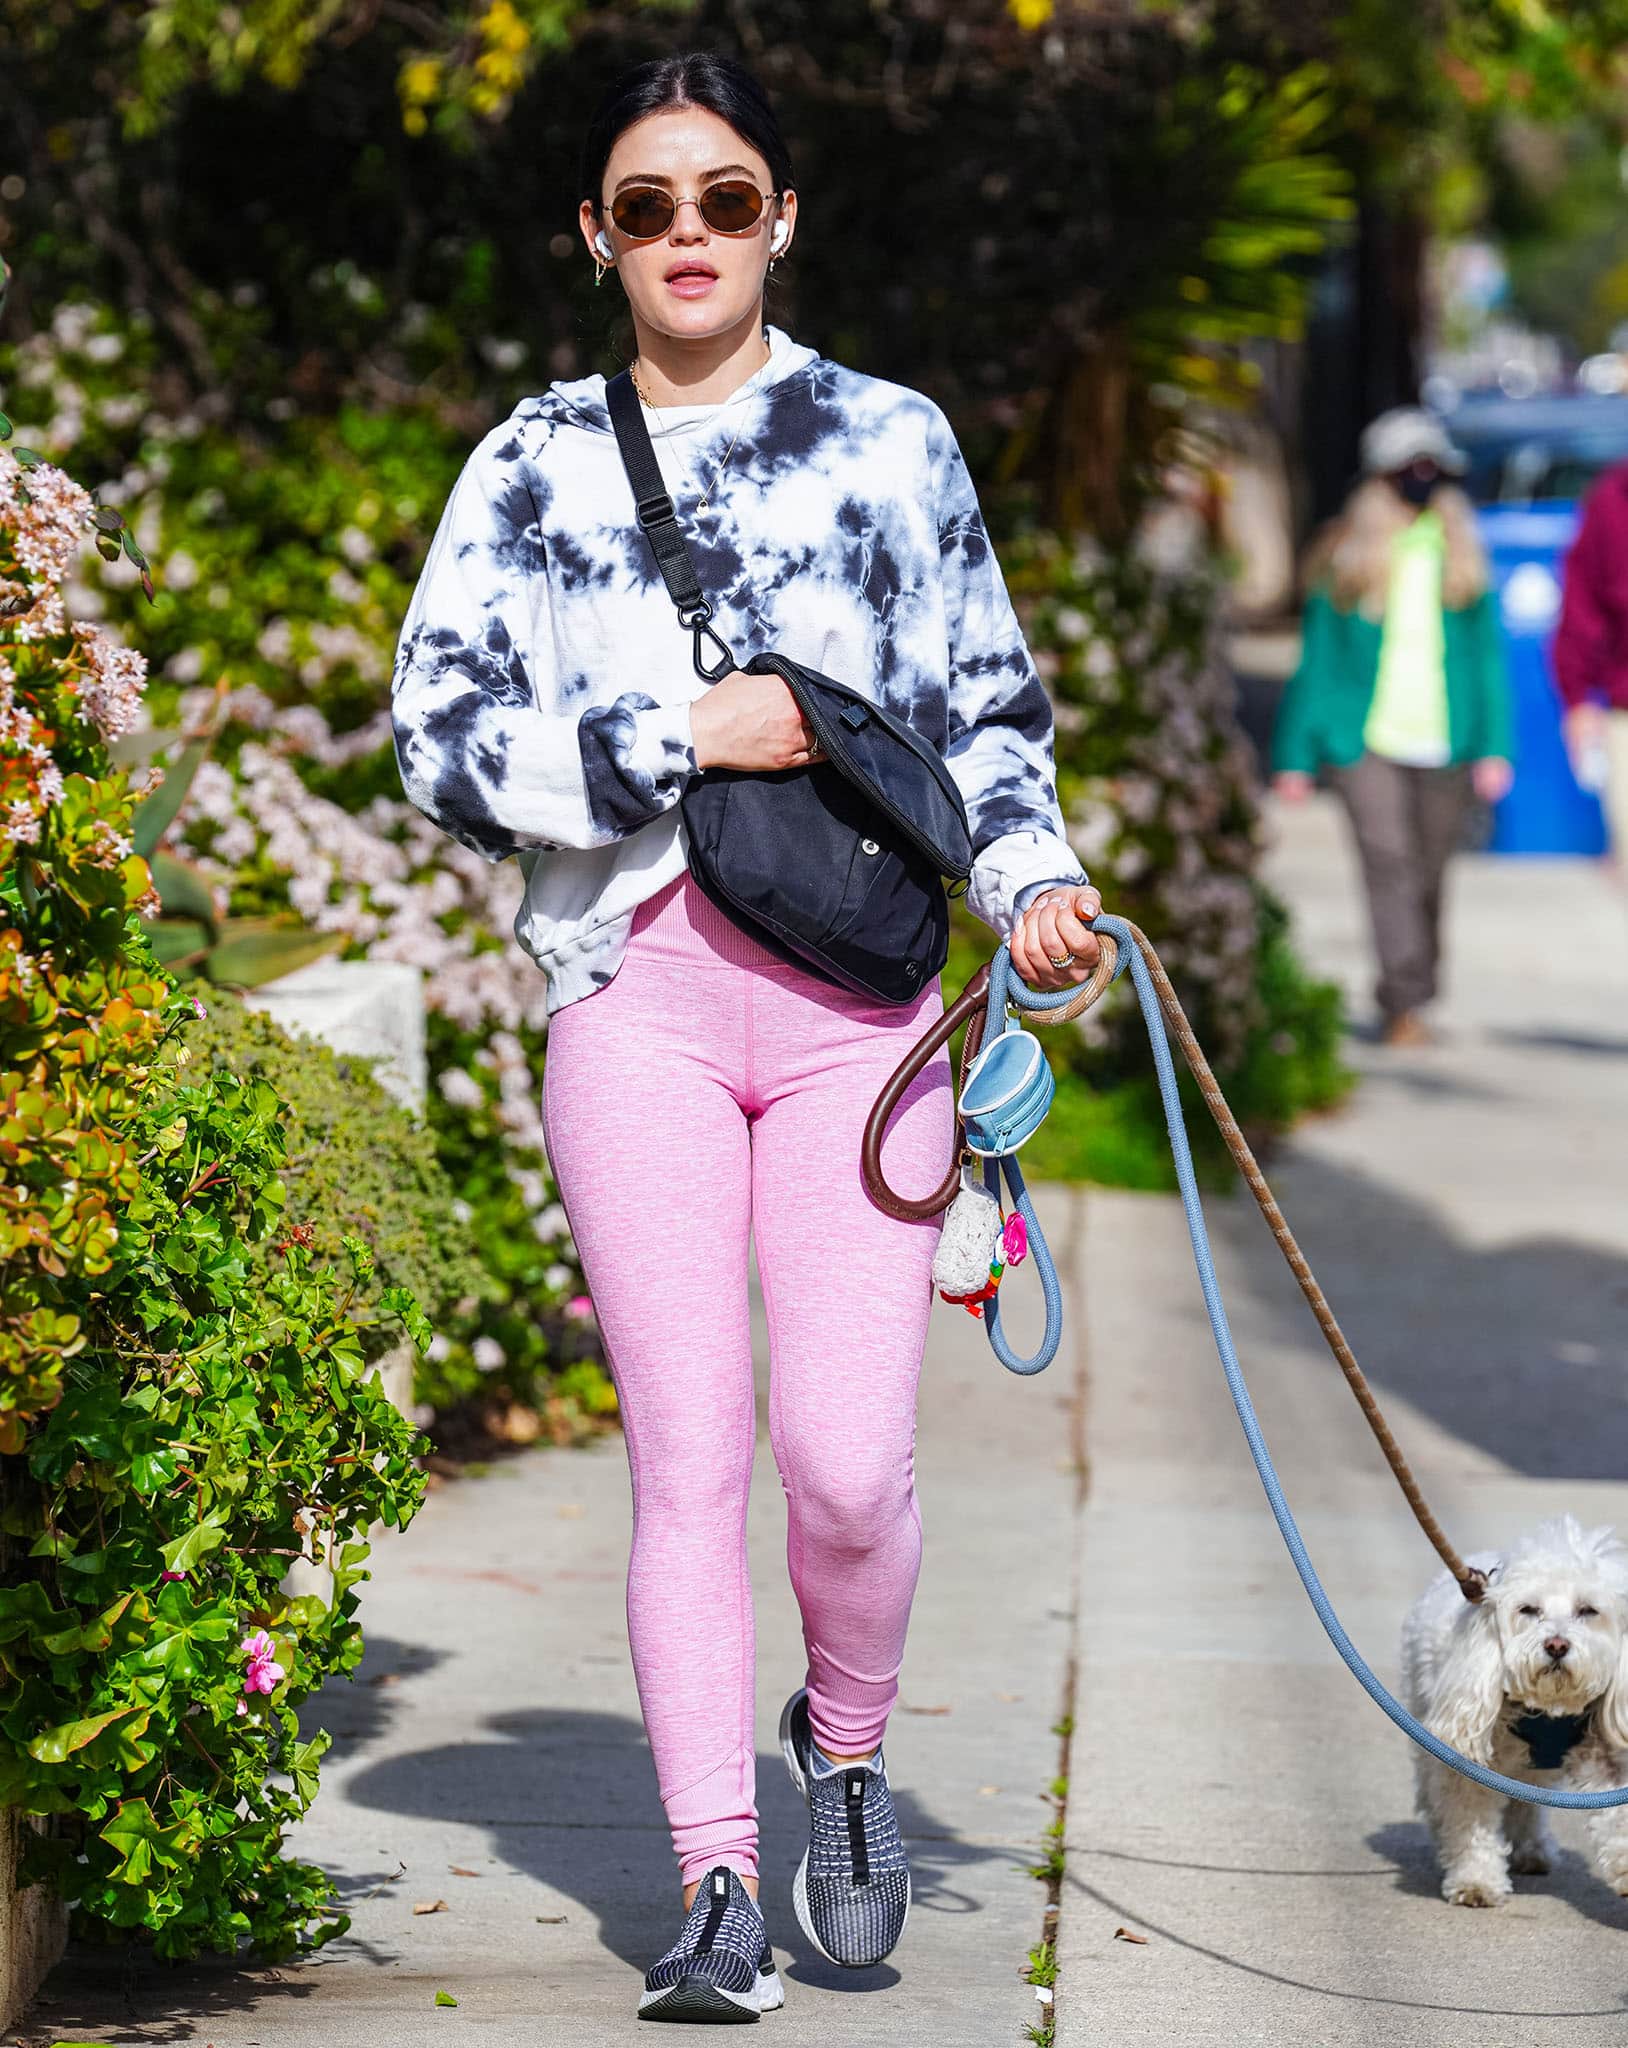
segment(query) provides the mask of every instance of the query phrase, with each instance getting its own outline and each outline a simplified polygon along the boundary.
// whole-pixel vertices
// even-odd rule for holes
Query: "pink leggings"
[[[769,1436],[788,1503],[788,1565],[803,1621],[812,1732],[827,1753],[866,1754],[880,1741],[894,1700],[922,1543],[912,1472],[916,1391],[928,1325],[937,1224],[896,1222],[868,1201],[859,1173],[862,1126],[882,1082],[943,1009],[937,982],[898,1009],[851,996],[779,961],[723,919],[685,874],[638,909],[624,960],[609,984],[559,1011],[549,1027],[544,1106],[550,1158],[592,1294],[621,1406],[634,1500],[626,1615],[637,1686],[682,1882],[721,1862],[756,1875],[754,1621],[744,1533],[756,1427],[748,1300],[748,1232],[753,1232],[770,1333]],[[925,1194],[947,1171],[952,1141],[950,1062],[943,1055],[915,1083],[891,1125],[883,1161],[900,1191]]]

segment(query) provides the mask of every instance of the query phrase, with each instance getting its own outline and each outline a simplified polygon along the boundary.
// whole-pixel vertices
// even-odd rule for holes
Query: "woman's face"
[[[1388,479],[1395,491],[1410,508],[1417,512],[1429,504],[1442,481],[1442,473],[1436,461],[1425,455],[1400,470],[1392,473]]]
[[[603,173],[600,216],[584,201],[580,227],[592,254],[598,233],[607,237],[626,295],[638,322],[658,333],[686,340],[706,339],[758,318],[773,228],[784,221],[783,253],[795,224],[796,196],[788,190],[778,202],[768,196],[774,183],[766,162],[729,124],[708,110],[690,107],[652,113],[619,136]],[[721,232],[704,219],[697,203],[709,185],[752,185],[764,198],[759,218],[742,233]],[[670,223],[651,239],[635,239],[617,226],[612,209],[618,194],[643,187],[667,193],[678,204]]]

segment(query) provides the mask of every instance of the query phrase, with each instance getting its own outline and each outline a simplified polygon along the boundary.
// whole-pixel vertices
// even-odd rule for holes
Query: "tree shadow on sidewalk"
[[[1490,1453],[1518,1473],[1532,1478],[1619,1481],[1628,1476],[1628,1256],[1556,1235],[1539,1235],[1486,1250],[1459,1240],[1436,1209],[1396,1186],[1300,1148],[1275,1165],[1273,1179],[1278,1198],[1368,1377],[1381,1392],[1400,1395],[1451,1435]],[[1253,1203],[1245,1196],[1216,1206],[1212,1219],[1224,1288],[1240,1286],[1317,1365],[1329,1364],[1330,1400],[1346,1399],[1309,1313]]]
[[[494,1855],[597,1916],[601,1943],[627,1964],[642,1972],[677,1931],[678,1883],[647,1740],[640,1722],[617,1713],[541,1708],[492,1716],[471,1725],[469,1740],[385,1759],[349,1779],[345,1797],[355,1806],[484,1826]],[[794,1959],[787,1973],[796,1981],[842,1991],[872,1991],[899,1979],[890,1964],[862,1972],[835,1967],[807,1941],[789,1908],[789,1885],[807,1839],[807,1816],[777,1751],[757,1755],[757,1798],[763,1842],[760,1871],[771,1940]],[[979,1902],[955,1882],[960,1871],[999,1859],[1025,1864],[1033,1851],[960,1841],[909,1789],[895,1783],[894,1798],[911,1855],[914,1914],[976,1914]]]

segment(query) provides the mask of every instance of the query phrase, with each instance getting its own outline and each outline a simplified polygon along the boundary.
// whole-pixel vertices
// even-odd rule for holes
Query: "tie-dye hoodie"
[[[526,879],[515,935],[547,974],[550,1014],[610,980],[620,962],[636,908],[685,868],[679,797],[696,768],[689,709],[704,684],[641,530],[596,374],[525,400],[475,448],[450,495],[401,630],[393,683],[394,746],[408,798],[459,842],[493,863],[515,855]],[[664,407],[646,419],[721,635],[739,659],[771,647],[874,697],[942,752],[966,801],[976,858],[968,904],[1002,937],[1029,896],[1049,882],[1084,880],[1065,835],[1053,785],[1051,706],[1024,643],[955,437],[940,408],[915,391],[847,370],[771,327],[769,362],[723,405]]]

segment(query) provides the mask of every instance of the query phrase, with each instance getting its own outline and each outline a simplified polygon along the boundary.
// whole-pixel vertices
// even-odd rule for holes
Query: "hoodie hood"
[[[817,350],[795,341],[781,329],[770,324],[767,329],[771,355],[765,364],[725,400],[646,409],[646,421],[653,440],[712,423],[723,406],[732,410],[804,375],[818,359]],[[552,384],[536,406],[565,423],[609,436],[612,431],[606,400],[606,378],[600,373],[580,379]]]

